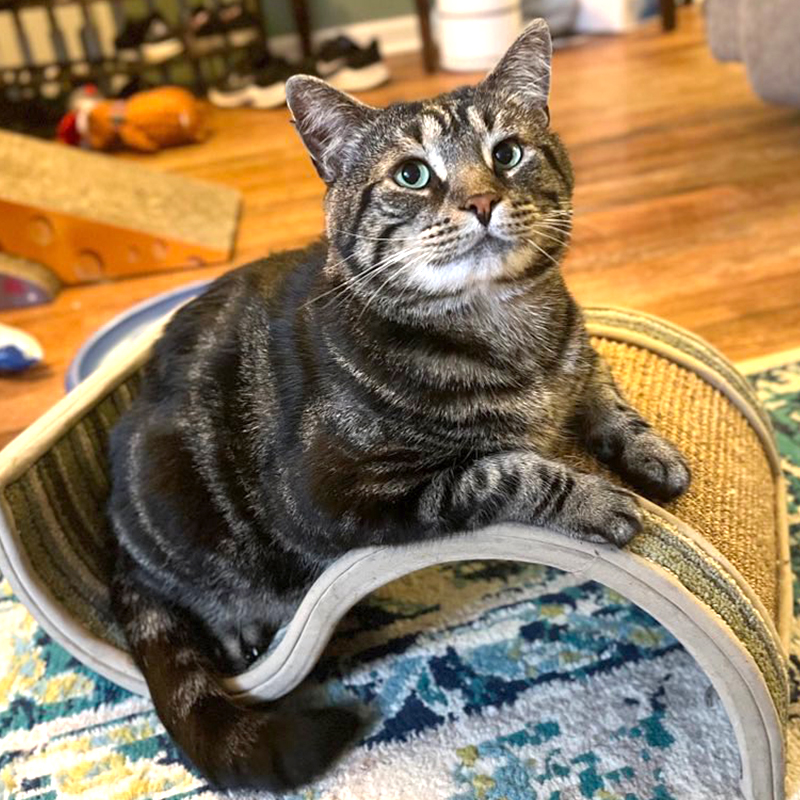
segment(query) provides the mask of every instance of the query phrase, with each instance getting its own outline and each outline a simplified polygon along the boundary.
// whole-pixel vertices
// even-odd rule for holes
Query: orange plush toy
[[[81,98],[75,105],[74,129],[79,142],[97,150],[109,150],[121,144],[135,150],[146,152],[154,152],[165,147],[202,141],[207,137],[203,109],[191,93],[178,87],[165,87],[137,93],[125,100],[107,100],[89,96]]]

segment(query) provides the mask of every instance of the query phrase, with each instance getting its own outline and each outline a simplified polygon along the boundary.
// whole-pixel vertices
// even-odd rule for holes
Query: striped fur
[[[112,435],[113,487],[109,514],[120,550],[112,601],[163,722],[201,771],[220,785],[286,788],[302,784],[324,769],[357,728],[357,717],[345,710],[294,712],[239,709],[224,697],[213,675],[243,669],[261,652],[327,563],[355,546],[409,543],[504,520],[548,525],[572,536],[624,544],[641,528],[638,506],[630,493],[558,461],[565,440],[577,437],[639,489],[664,499],[685,491],[690,477],[681,457],[624,402],[587,339],[580,310],[564,286],[559,270],[569,236],[573,177],[564,147],[550,128],[546,104],[551,46],[545,25],[533,24],[483,84],[424,101],[371,109],[311,78],[291,79],[286,90],[297,128],[327,186],[327,238],[305,250],[277,255],[225,275],[172,320],[144,377],[141,393]],[[414,157],[430,167],[431,183],[421,190],[402,188],[393,177],[399,165]],[[522,146],[521,161],[505,171],[492,160],[496,144],[510,138]],[[469,204],[474,196],[495,197],[485,222]]]

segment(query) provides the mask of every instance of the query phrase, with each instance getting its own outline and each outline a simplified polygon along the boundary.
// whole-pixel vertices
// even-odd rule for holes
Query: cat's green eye
[[[397,184],[405,188],[418,190],[426,187],[430,181],[431,173],[429,167],[421,160],[414,159],[405,162],[398,168],[394,174],[394,179]]]
[[[518,165],[522,159],[523,153],[522,147],[513,139],[506,139],[497,144],[493,150],[493,158],[496,168],[502,170],[509,170]]]

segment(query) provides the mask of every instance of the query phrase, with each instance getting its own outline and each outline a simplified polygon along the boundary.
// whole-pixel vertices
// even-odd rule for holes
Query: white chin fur
[[[509,278],[522,273],[529,260],[530,255],[525,248],[516,248],[510,252],[478,255],[468,254],[442,265],[418,265],[409,273],[409,282],[421,289],[432,294],[454,293],[478,288],[486,285],[499,278]]]

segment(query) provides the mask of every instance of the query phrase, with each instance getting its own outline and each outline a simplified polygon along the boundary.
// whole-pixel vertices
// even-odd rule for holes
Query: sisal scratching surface
[[[594,339],[592,343],[608,363],[621,389],[630,401],[656,429],[677,444],[688,459],[694,477],[688,494],[667,506],[670,512],[700,533],[738,569],[776,622],[778,611],[778,551],[774,480],[768,459],[758,437],[742,414],[723,394],[694,373],[646,349],[606,339]]]
[[[25,206],[31,206],[120,227],[227,252],[231,249],[237,227],[240,201],[239,193],[231,188],[147,169],[137,164],[102,154],[89,153],[59,144],[45,142],[17,134],[0,131],[0,163],[3,169],[0,184],[0,199]]]

